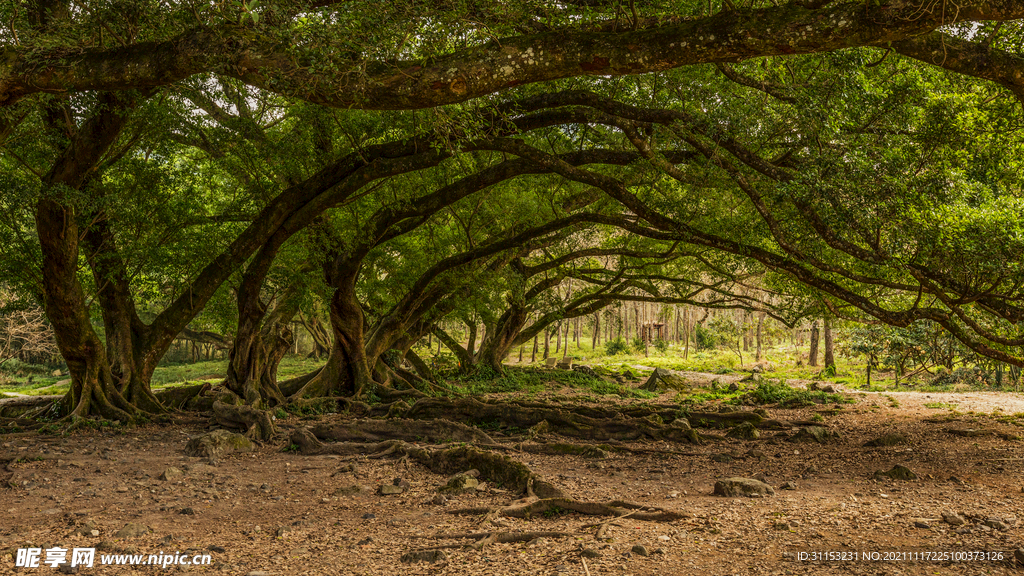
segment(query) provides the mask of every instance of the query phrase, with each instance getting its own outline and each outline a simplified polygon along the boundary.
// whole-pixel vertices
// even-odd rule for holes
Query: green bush
[[[697,324],[694,331],[695,341],[695,346],[697,350],[711,350],[716,348],[719,344],[721,339],[715,332],[699,324]]]
[[[610,340],[605,343],[605,353],[610,356],[621,354],[627,354],[631,353],[630,346],[620,337],[614,340]]]
[[[664,340],[659,338],[654,341],[654,346],[660,354],[665,354],[669,347],[669,343]]]

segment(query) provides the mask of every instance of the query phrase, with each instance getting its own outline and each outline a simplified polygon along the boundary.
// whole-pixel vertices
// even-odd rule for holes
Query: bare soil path
[[[769,417],[792,422],[816,420],[840,436],[824,444],[791,441],[792,431],[765,431],[759,440],[728,439],[700,446],[662,442],[626,443],[603,459],[519,452],[511,442],[506,452],[578,500],[596,502],[623,500],[682,513],[680,521],[652,522],[627,516],[610,522],[597,540],[598,525],[610,518],[556,511],[525,518],[451,514],[456,509],[507,505],[520,496],[486,481],[481,491],[441,498],[437,489],[448,480],[407,459],[307,456],[282,451],[287,441],[210,461],[183,455],[187,438],[206,432],[205,420],[193,418],[171,425],[82,432],[70,436],[0,435],[0,521],[0,573],[55,573],[52,568],[14,569],[14,552],[20,547],[94,547],[146,554],[180,551],[212,554],[212,566],[170,570],[217,574],[338,575],[445,574],[543,575],[918,574],[1017,574],[1012,558],[1024,538],[1024,394],[971,392],[964,394],[901,392],[885,394],[850,394],[858,401],[837,410],[826,405],[793,410],[768,408]],[[858,551],[1001,552],[1005,561],[852,561],[825,563],[800,561],[800,551]],[[725,498],[711,495],[716,479],[760,475],[776,490],[766,498]],[[493,532],[513,534],[541,532],[568,533],[468,549],[473,540],[426,538],[443,534]],[[875,480],[871,474],[902,463],[918,475],[917,481]],[[412,550],[445,546],[442,561],[403,563],[401,557]],[[156,567],[105,567],[81,570],[98,574],[157,573]],[[904,435],[904,444],[868,448],[865,443],[886,433]],[[317,422],[291,417],[279,422],[282,434]],[[130,522],[149,529],[131,539],[113,536]],[[409,486],[398,495],[378,495],[379,486],[393,485],[398,478]],[[535,394],[530,401],[573,395],[571,390]],[[159,479],[170,466],[185,472],[181,478]],[[963,519],[959,527],[943,520],[943,512]],[[674,392],[651,402],[671,402]],[[319,421],[342,421],[340,414]]]

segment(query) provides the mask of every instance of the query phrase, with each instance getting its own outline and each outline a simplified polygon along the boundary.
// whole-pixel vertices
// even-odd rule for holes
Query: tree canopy
[[[322,2],[191,2],[20,0],[0,7],[0,37],[1,293],[42,305],[74,383],[61,412],[126,420],[164,411],[148,387],[154,368],[180,333],[212,327],[230,334],[231,360],[219,409],[224,418],[252,419],[250,410],[324,394],[362,395],[370,385],[416,385],[432,377],[410,348],[428,334],[444,341],[468,369],[482,364],[498,371],[511,349],[572,318],[586,317],[627,301],[744,309],[792,324],[811,314],[902,327],[928,322],[984,358],[1024,366],[1022,139],[1024,5],[1014,1],[944,2],[630,3],[596,1],[423,3]],[[312,374],[278,382],[277,366],[292,341],[290,322],[316,318],[325,310],[327,364]],[[456,318],[485,327],[479,349],[456,342],[442,324]],[[395,361],[395,355],[411,360],[415,374]]]

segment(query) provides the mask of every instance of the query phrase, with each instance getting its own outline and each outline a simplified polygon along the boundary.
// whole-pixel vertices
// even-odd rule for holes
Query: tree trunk
[[[535,335],[533,339],[533,344],[531,356],[531,363],[536,362],[536,358],[538,350],[538,335]]]
[[[765,317],[765,313],[763,312],[758,315],[758,321],[756,329],[756,362],[760,362],[763,357],[763,349],[762,345],[763,339],[762,337],[763,333],[763,326]]]
[[[61,414],[82,417],[94,415],[114,420],[129,421],[141,412],[117,389],[105,347],[92,327],[87,300],[77,274],[79,264],[81,231],[73,199],[63,203],[68,190],[82,190],[106,151],[119,135],[132,105],[117,96],[102,93],[92,115],[79,127],[61,126],[55,119],[50,131],[57,135],[62,131],[73,132],[72,139],[42,180],[44,191],[35,207],[35,224],[42,254],[41,270],[44,306],[59,350],[69,369],[72,384],[61,406]],[[55,97],[53,119],[61,115],[59,96]]]
[[[596,352],[597,348],[600,331],[600,313],[598,312],[594,314],[594,324],[592,340],[592,352]]]
[[[326,356],[330,353],[331,340],[329,332],[325,328],[317,315],[312,315],[307,319],[304,315],[300,313],[300,321],[303,326],[310,335],[313,342],[313,349],[307,357],[315,359],[319,359]],[[431,343],[428,337],[428,349]]]
[[[569,330],[572,322],[566,322],[565,329],[565,348],[563,352],[563,358],[569,355],[568,354],[570,346]]]
[[[292,398],[317,397],[326,395],[361,396],[372,381],[370,367],[366,356],[364,336],[365,321],[355,290],[358,267],[335,262],[331,267],[332,271],[328,276],[328,282],[334,289],[330,305],[330,319],[333,339],[331,353],[325,366],[315,373],[297,390],[291,394]],[[287,393],[292,392],[283,385],[281,389]]]
[[[466,324],[468,328],[468,338],[466,348],[467,353],[471,357],[475,355],[475,349],[477,334],[477,327],[476,322],[467,322]]]
[[[810,346],[808,362],[808,366],[817,366],[819,335],[819,330],[818,321],[813,321],[810,333]]]
[[[824,361],[826,369],[830,367],[834,370],[835,368],[834,352],[833,347],[833,337],[831,320],[827,317],[824,321]]]
[[[496,372],[502,372],[502,362],[508,355],[528,318],[528,311],[524,302],[512,302],[510,306],[497,320],[489,337],[482,343],[478,361],[482,365],[488,366]]]

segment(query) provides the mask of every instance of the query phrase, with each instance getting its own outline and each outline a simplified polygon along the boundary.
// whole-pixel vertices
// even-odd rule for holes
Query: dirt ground
[[[52,568],[15,568],[17,548],[87,547],[141,554],[184,552],[212,555],[212,566],[168,568],[172,571],[250,575],[528,574],[533,575],[930,574],[1020,574],[1013,554],[1024,545],[1024,441],[1024,395],[1011,393],[904,393],[850,395],[858,401],[837,411],[827,405],[793,410],[767,408],[771,417],[790,422],[817,419],[841,437],[823,444],[791,441],[790,432],[767,431],[757,440],[728,439],[700,446],[661,442],[631,443],[601,459],[506,452],[580,501],[627,501],[682,513],[682,520],[659,522],[552,512],[524,519],[451,514],[459,508],[506,505],[519,496],[485,482],[486,489],[444,500],[437,492],[447,479],[407,460],[308,456],[282,450],[288,440],[211,461],[182,453],[188,438],[206,432],[206,421],[196,418],[120,431],[85,431],[68,436],[0,435],[0,455],[11,462],[0,473],[0,573],[57,572]],[[853,552],[1001,553],[1004,560],[918,561],[806,561],[800,552],[844,551]],[[728,498],[711,495],[716,479],[754,476],[761,473],[776,495],[762,498]],[[439,539],[431,536],[492,531],[512,533],[548,531],[569,533],[471,549],[471,539]],[[410,550],[445,546],[441,561],[405,563],[400,558]],[[909,481],[871,479],[873,472],[907,465],[920,478]],[[903,434],[910,442],[892,447],[865,447],[864,443],[887,432]],[[99,566],[79,572],[103,574],[155,573],[158,568]],[[378,495],[380,485],[393,485],[396,477],[408,482],[408,490],[396,495]],[[114,534],[131,522],[150,530],[134,538],[117,538]],[[316,423],[292,417],[278,422],[282,432]],[[185,472],[181,478],[159,479],[169,466]],[[959,527],[943,520],[943,513],[958,515],[965,523]],[[612,521],[598,541],[598,523]]]

